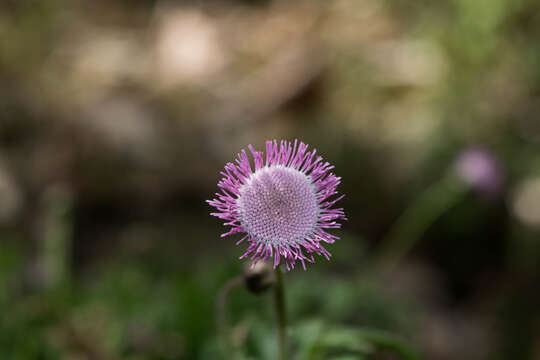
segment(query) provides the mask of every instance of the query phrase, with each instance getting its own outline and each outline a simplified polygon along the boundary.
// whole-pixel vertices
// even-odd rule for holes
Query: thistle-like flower
[[[332,208],[344,195],[332,199],[337,193],[336,189],[341,179],[329,171],[335,167],[322,161],[322,157],[316,155],[316,150],[307,151],[308,145],[296,140],[292,143],[282,140],[278,147],[278,141],[266,141],[266,161],[263,160],[263,152],[258,152],[251,145],[247,146],[253,155],[254,171],[245,149],[238,154],[235,164],[227,162],[218,185],[222,193],[216,193],[216,199],[206,201],[218,211],[211,215],[227,221],[223,224],[232,228],[225,233],[221,237],[239,233],[245,234],[236,244],[246,241],[249,245],[240,259],[249,257],[256,261],[272,258],[274,269],[283,261],[288,271],[295,266],[297,259],[306,270],[306,262],[314,262],[314,254],[321,255],[328,259],[332,256],[321,243],[333,243],[338,237],[328,233],[325,229],[342,227],[337,221],[346,219],[343,208]]]
[[[504,176],[501,164],[494,155],[485,148],[478,147],[475,147],[464,150],[457,160],[456,165],[458,176],[467,184],[478,191],[483,194],[492,196],[498,193],[502,188],[504,181]]]

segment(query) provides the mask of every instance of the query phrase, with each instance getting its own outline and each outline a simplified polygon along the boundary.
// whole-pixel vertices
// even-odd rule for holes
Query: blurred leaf
[[[360,329],[356,330],[359,336],[380,350],[390,350],[400,355],[403,359],[410,360],[415,360],[420,359],[419,355],[408,345],[401,339],[395,335],[385,331],[374,329]]]
[[[324,335],[321,339],[321,346],[329,348],[338,348],[345,349],[356,352],[369,354],[373,352],[374,348],[368,339],[363,338],[362,334],[360,334],[358,330],[345,328],[336,328],[325,331]]]
[[[354,328],[335,326],[325,326],[323,321],[318,319],[313,319],[297,326],[294,333],[298,348],[296,359],[301,360],[327,359],[322,355],[339,351],[353,352],[353,354],[339,355],[345,358],[361,359],[373,354],[378,350],[383,350],[390,351],[400,356],[401,359],[408,360],[416,360],[420,358],[408,344],[403,340],[389,332],[376,329],[366,328]]]
[[[297,350],[297,360],[306,360],[313,359],[316,353],[319,340],[324,329],[324,325],[323,321],[318,319],[314,319],[303,323],[295,327],[293,337],[297,342],[298,349]]]

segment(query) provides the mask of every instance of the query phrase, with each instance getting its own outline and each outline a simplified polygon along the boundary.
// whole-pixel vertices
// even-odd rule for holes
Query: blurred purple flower
[[[226,221],[224,225],[231,226],[231,230],[221,235],[222,237],[238,233],[246,234],[237,244],[246,240],[249,244],[247,250],[240,258],[251,257],[255,262],[273,257],[274,269],[283,261],[288,269],[294,268],[297,259],[306,270],[306,262],[314,262],[313,254],[322,255],[328,259],[331,255],[320,242],[333,243],[338,237],[323,230],[342,227],[338,220],[346,220],[343,208],[332,208],[343,196],[330,200],[337,193],[336,188],[342,179],[329,172],[334,167],[319,156],[315,157],[316,151],[307,152],[308,145],[296,140],[292,143],[282,140],[279,145],[275,140],[266,142],[266,162],[263,161],[263,153],[257,151],[250,145],[248,146],[252,154],[255,166],[253,170],[245,150],[238,154],[235,164],[227,162],[222,178],[218,184],[222,193],[216,193],[217,198],[206,201],[219,211],[211,214]]]
[[[501,165],[493,154],[489,151],[480,147],[474,147],[464,151],[459,157],[456,164],[458,176],[466,183],[482,193],[486,195],[495,195],[501,190],[503,183],[503,171]]]

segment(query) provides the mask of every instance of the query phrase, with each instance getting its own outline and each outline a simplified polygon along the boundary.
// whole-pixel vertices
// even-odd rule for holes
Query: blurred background
[[[263,150],[265,139],[299,139],[317,148],[343,180],[340,190],[347,195],[342,203],[350,220],[336,233],[342,239],[329,247],[333,261],[320,259],[305,272],[297,269],[285,275],[287,303],[292,331],[304,329],[292,347],[300,354],[313,324],[345,324],[383,330],[400,337],[425,359],[540,359],[540,41],[540,2],[533,0],[459,0],[439,1],[367,0],[303,1],[255,0],[219,1],[97,0],[4,0],[0,1],[0,356],[1,360],[229,359],[218,346],[214,306],[219,289],[242,271],[242,246],[234,246],[235,239],[218,237],[226,231],[204,200],[213,198],[223,165],[249,144]],[[274,316],[270,294],[253,295],[240,287],[231,292],[227,310],[232,325],[231,334],[245,359],[275,359]],[[398,359],[395,355],[375,350],[366,355],[370,359]],[[372,264],[392,264],[383,275],[374,275]]]

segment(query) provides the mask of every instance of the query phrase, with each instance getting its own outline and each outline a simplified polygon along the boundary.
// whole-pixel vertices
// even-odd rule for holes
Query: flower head
[[[248,146],[253,156],[254,169],[244,149],[237,155],[236,164],[227,163],[222,173],[223,177],[218,184],[222,193],[216,193],[216,198],[207,202],[218,211],[210,214],[226,221],[224,225],[231,226],[231,230],[221,235],[222,237],[239,233],[245,234],[236,244],[247,241],[248,247],[241,259],[249,257],[255,261],[273,258],[274,269],[283,261],[289,271],[299,261],[305,270],[307,262],[314,262],[314,254],[321,255],[328,259],[331,255],[321,243],[333,243],[338,237],[328,233],[325,229],[342,227],[337,221],[346,219],[342,208],[332,208],[344,195],[332,199],[337,193],[336,189],[341,179],[329,171],[334,167],[315,154],[317,150],[307,151],[309,146],[296,140],[292,143],[282,140],[279,144],[274,140],[266,142],[266,159],[263,161],[263,152],[258,152],[250,145]]]
[[[458,176],[466,183],[477,190],[486,195],[494,195],[499,192],[503,184],[503,173],[501,165],[492,153],[485,149],[480,147],[474,147],[465,150],[458,158],[456,164]]]

